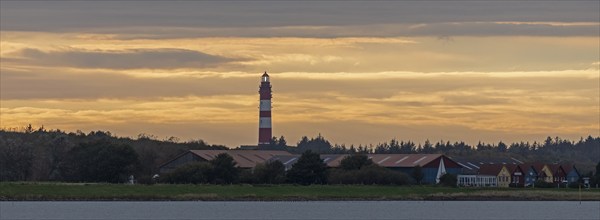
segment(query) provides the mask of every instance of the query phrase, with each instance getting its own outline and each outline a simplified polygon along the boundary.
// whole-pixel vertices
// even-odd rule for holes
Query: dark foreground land
[[[547,189],[481,188],[459,188],[428,186],[385,186],[363,185],[320,185],[306,186],[284,185],[161,185],[85,184],[53,183],[6,183],[0,183],[0,200],[5,201],[69,201],[74,200],[105,201],[110,200],[139,201],[153,201],[157,200],[168,201],[202,200],[209,201],[279,201],[358,200],[468,200],[477,201],[481,200],[532,201],[600,201],[600,190],[596,189],[587,190],[569,189]]]

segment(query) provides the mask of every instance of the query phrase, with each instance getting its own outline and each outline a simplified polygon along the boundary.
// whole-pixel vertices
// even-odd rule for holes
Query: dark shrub
[[[457,176],[453,174],[446,173],[440,177],[440,181],[438,184],[445,186],[452,187],[456,187],[457,183]]]
[[[364,154],[355,154],[346,157],[340,161],[340,168],[344,170],[358,170],[362,168],[363,167],[373,164],[372,160],[368,158],[368,156]]]
[[[236,182],[239,174],[239,170],[236,166],[236,163],[232,157],[225,153],[217,155],[213,160],[209,161],[213,168],[212,177],[211,182],[218,184],[228,184]]]
[[[285,167],[282,162],[276,160],[274,161],[270,161],[263,164],[258,164],[254,169],[254,174],[255,178],[258,183],[267,184],[280,184],[286,181],[285,171]]]
[[[298,160],[287,173],[287,178],[291,183],[295,183],[304,185],[317,184],[327,184],[327,177],[326,173],[327,167],[326,165],[317,153],[313,153],[312,151],[308,150],[302,154]]]
[[[104,141],[97,141],[99,142],[82,143],[72,149],[68,152],[66,160],[62,164],[62,170],[67,180],[79,182],[104,182],[117,183],[127,181],[128,177],[134,173],[139,165],[138,155],[130,145],[115,144]]]
[[[213,168],[211,164],[207,162],[198,162],[183,166],[177,169],[170,173],[166,174],[161,177],[161,182],[169,183],[186,184],[196,184],[207,183],[212,180],[212,176]]]
[[[331,170],[328,180],[330,184],[368,184],[391,185],[403,185],[408,184],[410,179],[407,175],[403,173],[390,170],[373,164],[358,170],[347,170],[341,169]]]
[[[549,183],[542,180],[536,180],[534,184],[534,187],[539,188],[555,188],[556,186],[557,185],[553,183]]]

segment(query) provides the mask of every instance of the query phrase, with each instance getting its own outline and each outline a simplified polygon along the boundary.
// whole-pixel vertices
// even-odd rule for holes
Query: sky
[[[258,88],[263,71],[270,73],[273,90],[273,136],[285,136],[289,144],[295,145],[302,136],[314,137],[320,134],[333,143],[352,145],[380,143],[395,139],[422,143],[426,141],[464,141],[470,144],[543,140],[548,136],[577,140],[588,135],[600,136],[600,1],[254,1],[2,1],[0,6],[0,127],[4,129],[22,128],[28,125],[68,131],[109,131],[116,136],[135,137],[143,133],[163,140],[173,136],[185,141],[201,139],[211,144],[222,144],[231,147],[256,144],[258,137]]]

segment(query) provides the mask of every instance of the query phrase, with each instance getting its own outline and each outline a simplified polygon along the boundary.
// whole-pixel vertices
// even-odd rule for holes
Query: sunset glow
[[[321,134],[334,143],[367,144],[387,141],[393,138],[422,142],[429,140],[465,141],[469,143],[507,141],[541,141],[548,135],[574,139],[600,135],[600,5],[598,1],[555,2],[452,2],[376,2],[371,10],[362,7],[366,2],[326,2],[301,5],[297,2],[68,2],[2,2],[1,8],[0,71],[0,127],[7,129],[31,125],[70,131],[108,130],[117,135],[134,137],[142,133],[163,137],[177,136],[182,140],[201,139],[211,143],[236,147],[243,144],[255,144],[258,131],[258,89],[261,74],[266,70],[273,86],[273,135],[284,136],[291,145],[304,136]]]

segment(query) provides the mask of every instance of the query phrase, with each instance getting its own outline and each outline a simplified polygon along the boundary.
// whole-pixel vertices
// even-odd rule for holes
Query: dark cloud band
[[[206,54],[198,51],[178,49],[138,49],[119,51],[87,51],[79,50],[51,51],[47,52],[35,49],[23,49],[16,53],[22,58],[10,60],[13,61],[41,65],[83,68],[120,69],[137,69],[141,68],[148,69],[194,68],[210,67],[219,64],[230,62],[233,59]]]
[[[589,27],[556,27],[541,25],[524,25],[496,24],[492,22],[563,22],[567,23],[582,22],[598,22],[598,12],[600,8],[600,1],[457,1],[438,1],[346,2],[330,1],[305,3],[296,1],[235,2],[187,1],[177,3],[157,1],[148,2],[128,1],[123,2],[107,1],[93,1],[7,2],[3,1],[0,16],[2,31],[82,32],[93,32],[130,33],[129,28],[145,28],[152,37],[168,36],[174,32],[160,30],[164,28],[187,28],[195,31],[175,33],[191,36],[235,36],[239,37],[280,36],[302,36],[315,37],[319,35],[327,37],[356,36],[367,33],[372,36],[423,35],[445,36],[466,35],[549,35],[554,36],[589,35],[598,35],[598,25]],[[426,24],[426,26],[414,29],[404,29],[402,25],[409,26]],[[301,27],[327,27],[328,28],[307,30]],[[360,27],[355,30],[347,27]],[[483,22],[476,25],[472,22]],[[287,27],[300,27],[296,29]]]

